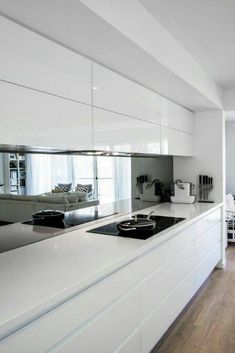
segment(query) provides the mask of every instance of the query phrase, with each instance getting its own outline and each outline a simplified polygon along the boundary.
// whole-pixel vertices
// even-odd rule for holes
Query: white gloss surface
[[[73,296],[107,276],[164,241],[168,240],[177,232],[214,210],[222,206],[222,204],[191,204],[193,205],[164,203],[143,210],[143,214],[154,210],[156,215],[174,216],[186,218],[186,220],[146,240],[141,240],[88,233],[85,231],[99,226],[94,225],[60,235],[50,239],[0,254],[0,277],[1,281],[0,292],[0,338]],[[114,220],[107,219],[98,223],[100,225],[109,223]],[[126,218],[128,216],[115,217],[115,221]]]

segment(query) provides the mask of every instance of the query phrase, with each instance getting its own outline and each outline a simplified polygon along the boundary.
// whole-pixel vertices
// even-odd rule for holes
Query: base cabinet
[[[183,230],[126,266],[67,302],[32,322],[0,341],[0,353],[16,353],[20,352],[29,353],[35,352],[40,353],[91,353],[95,352],[110,353],[149,353],[161,338],[203,283],[220,260],[222,255],[222,234],[221,217],[222,213],[221,209],[213,212]]]
[[[205,257],[197,266],[195,271],[196,277],[195,275],[196,289],[197,291],[210,274],[214,268],[221,259],[221,251],[222,245],[220,241],[219,243],[212,248],[212,250]]]
[[[61,348],[58,344],[58,349],[55,348],[54,352],[59,353],[89,353],[96,352],[109,353],[117,351],[116,349],[119,347],[134,330],[138,325],[141,313],[140,311],[141,305],[139,289],[128,294],[120,301],[109,308],[103,313],[86,325],[84,325],[85,327],[71,335],[71,338],[66,339]],[[136,345],[136,341],[132,342],[129,342],[129,345]],[[125,352],[124,346],[123,348],[123,352]]]
[[[142,353],[149,353],[167,330],[189,301],[192,297],[195,291],[195,275],[192,271],[185,279],[184,281],[180,283],[174,291],[168,296],[166,298],[160,307],[160,308],[155,311],[141,324],[142,330]]]
[[[140,329],[136,329],[131,335],[116,351],[115,349],[115,353],[142,353],[141,340],[142,340],[141,335],[141,331]]]

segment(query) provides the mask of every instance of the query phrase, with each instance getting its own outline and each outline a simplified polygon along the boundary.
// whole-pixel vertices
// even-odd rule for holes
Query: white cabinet
[[[148,154],[160,153],[160,126],[147,122],[115,113],[103,109],[95,108],[93,110],[93,132],[94,150],[116,151],[121,152],[146,153]]]
[[[165,300],[160,307],[156,310],[141,324],[142,328],[142,353],[150,353],[153,348],[160,339],[164,334],[186,305],[192,297],[195,291],[195,280],[194,274],[192,271],[185,279],[184,281],[179,284],[171,294],[167,296]]]
[[[88,353],[95,352],[110,353],[115,351],[137,327],[140,320],[141,312],[141,307],[140,294],[138,290],[130,293],[99,316],[94,320],[89,323],[83,328],[74,333],[65,340],[64,344],[59,344],[58,349],[54,348],[54,352],[59,353]]]
[[[157,94],[134,82],[114,72],[94,63],[93,66],[93,105],[99,107],[112,111],[160,124],[161,116],[161,97]]]
[[[221,238],[221,209],[211,213],[177,233],[169,239],[164,241],[138,258],[86,290],[33,321],[0,342],[0,353],[18,353],[19,351],[41,353],[49,352],[60,353],[88,353],[92,352],[113,353],[149,353],[161,338],[211,272],[221,258],[222,251]]]
[[[94,148],[122,152],[180,155],[191,156],[194,152],[194,120],[193,113],[150,90],[102,66],[92,62],[86,58],[10,20],[0,16],[0,44],[1,48],[0,63],[0,79],[12,83],[80,103],[86,103],[89,107],[79,106],[75,109],[73,104],[55,100],[51,97],[40,96],[39,91],[37,102],[31,90],[25,91],[29,98],[24,97],[22,101],[25,106],[25,117],[22,118],[23,107],[19,107],[21,95],[10,95],[6,101],[9,107],[9,112],[5,107],[4,99],[7,93],[1,97],[1,105],[0,109],[12,123],[12,136],[3,143],[47,146],[51,147],[55,146],[63,148],[92,149],[90,142],[93,135],[88,136],[84,116],[90,115],[91,106],[94,105]],[[25,128],[21,138],[14,135],[14,128],[17,124]],[[31,123],[38,128],[33,143],[30,138]],[[62,124],[64,129],[64,136],[55,136],[55,144],[48,140],[54,140],[54,130],[56,135]],[[79,123],[79,131],[74,126],[75,114]],[[9,104],[20,108],[19,115]],[[38,110],[38,114],[31,109],[35,103]],[[91,118],[86,118],[89,126]],[[31,118],[26,118],[29,113]],[[65,115],[67,121],[65,125]]]
[[[115,349],[115,353],[142,353],[141,344],[141,333],[140,329],[136,329],[131,335],[116,351]]]
[[[194,113],[186,109],[175,103],[164,97],[161,97],[161,124],[164,126],[189,133],[194,134],[195,130],[194,117]]]
[[[10,84],[4,82],[0,82],[0,94],[1,98],[0,111],[1,121],[0,140],[2,144],[7,144],[36,146],[79,149],[92,149],[92,123],[91,106],[70,101],[29,89]]]
[[[194,154],[194,135],[170,128],[162,126],[161,127],[161,153],[165,155],[186,156],[193,156]]]
[[[160,269],[157,261],[155,273],[144,280],[142,284],[142,320],[141,324],[142,330],[142,353],[149,353],[164,334],[209,275],[221,258],[221,223],[219,220],[221,210],[217,210],[204,217],[193,226],[188,227],[183,231],[176,235],[176,237],[170,240],[169,245],[175,244],[175,256],[171,255],[171,260],[162,260],[162,265]],[[183,242],[176,242],[182,235],[182,232],[188,239],[184,247]],[[158,247],[160,252],[164,244]],[[181,243],[181,249],[176,246]],[[202,224],[201,233],[199,225]],[[186,239],[186,237],[182,237],[182,240]],[[206,233],[205,230],[205,223],[206,225]]]
[[[198,290],[204,282],[208,277],[217,264],[221,259],[221,250],[222,246],[221,242],[219,242],[211,249],[203,259],[197,266],[195,270],[196,278],[195,290]]]
[[[221,241],[221,226],[222,228],[221,222],[218,222],[217,225],[205,233],[202,234],[200,238],[196,240],[196,260],[198,264],[209,252],[215,245]]]
[[[54,42],[43,37],[3,17],[0,17],[0,45],[1,49],[0,62],[0,79],[8,81],[36,89],[72,99],[89,104],[91,104],[91,61]]]
[[[190,156],[194,154],[194,114],[188,110],[165,98],[131,81],[120,75],[97,64],[93,64],[93,103],[95,107],[98,107],[113,113],[117,113],[151,122],[161,126],[161,151],[156,153],[175,155]],[[147,138],[146,131],[143,130],[142,136]],[[143,152],[140,145],[138,152]]]
[[[215,211],[206,216],[196,223],[196,237],[199,238],[202,234],[206,232],[213,227],[219,222],[221,222],[222,218],[221,209],[219,209]]]
[[[193,243],[181,252],[174,256],[172,260],[168,262],[144,282],[142,287],[143,301],[143,319],[147,317],[150,313],[154,311],[177,286],[188,275],[195,265],[195,252],[194,245]]]

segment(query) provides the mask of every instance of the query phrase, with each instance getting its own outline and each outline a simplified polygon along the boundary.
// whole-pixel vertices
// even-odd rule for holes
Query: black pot
[[[117,223],[117,228],[118,226],[119,231],[124,232],[129,232],[133,231],[134,232],[149,232],[155,229],[156,223],[154,220],[148,219],[137,219],[131,218]]]
[[[63,222],[64,218],[64,212],[57,210],[52,210],[48,209],[50,210],[44,210],[37,212],[32,215],[34,224],[55,224]]]

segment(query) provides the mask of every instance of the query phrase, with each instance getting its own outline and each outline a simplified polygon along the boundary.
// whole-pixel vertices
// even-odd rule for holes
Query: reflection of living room
[[[16,222],[31,219],[33,213],[46,209],[56,209],[64,212],[77,210],[100,204],[107,204],[121,200],[134,198],[136,195],[136,184],[138,177],[144,174],[148,181],[156,180],[160,179],[164,183],[170,183],[172,180],[172,157],[146,158],[98,156],[48,154],[0,153],[0,198],[0,221],[9,222]]]
[[[0,153],[0,185],[2,185],[0,191],[0,220],[15,222],[30,218],[34,212],[44,209],[50,208],[64,211],[64,212],[87,207],[103,203],[107,203],[123,199],[130,198],[131,190],[131,162],[129,158],[116,158],[85,156],[69,155]]]

